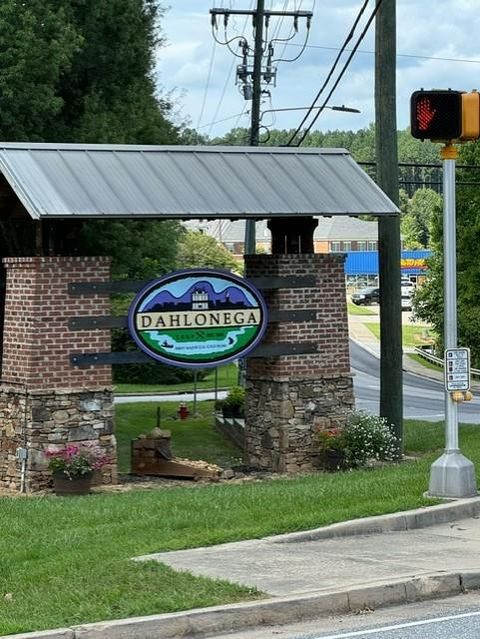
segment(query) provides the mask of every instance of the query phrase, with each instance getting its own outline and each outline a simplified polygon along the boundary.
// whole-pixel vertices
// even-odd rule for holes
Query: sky
[[[253,48],[252,24],[242,16],[231,17],[227,31],[233,53],[225,46],[214,42],[209,12],[211,8],[252,9],[257,0],[170,0],[170,6],[161,22],[166,45],[158,50],[156,64],[157,80],[163,94],[170,92],[177,108],[176,119],[211,137],[222,135],[236,126],[249,127],[251,102],[245,100],[235,83],[235,69],[242,59],[234,56],[240,52],[238,37],[244,35]],[[480,87],[480,0],[397,0],[397,123],[399,130],[409,126],[409,100],[412,92],[421,88],[449,88],[469,91]],[[364,0],[265,0],[265,8],[277,10],[314,10],[306,48],[297,62],[277,62],[276,87],[268,86],[271,96],[265,95],[261,110],[310,106],[327,75],[338,52],[352,27]],[[374,119],[374,21],[328,104],[343,105],[360,110],[360,114],[324,110],[312,130],[357,130],[368,126]],[[266,128],[289,129],[299,125],[306,111],[283,111],[263,114],[261,122]],[[274,58],[293,58],[300,52],[306,36],[305,20],[301,20],[297,35],[286,45],[281,42],[274,43]],[[285,38],[291,35],[292,18],[272,19],[269,32],[269,38]],[[348,48],[352,47],[365,25],[376,1],[371,0]],[[222,21],[215,32],[220,41],[226,40]],[[337,73],[343,68],[348,52],[341,59]]]

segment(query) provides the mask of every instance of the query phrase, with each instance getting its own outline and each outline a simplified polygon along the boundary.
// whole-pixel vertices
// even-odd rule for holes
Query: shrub
[[[195,373],[193,369],[177,367],[153,361],[151,363],[123,364],[113,366],[113,379],[115,383],[146,384],[163,384],[167,385],[172,384],[193,382]],[[132,351],[139,349],[125,330],[115,329],[112,333],[112,351]],[[209,372],[209,369],[197,369],[197,381],[205,379]]]
[[[342,433],[343,444],[346,465],[350,467],[363,467],[371,460],[382,461],[392,461],[396,459],[398,454],[398,440],[393,433],[385,418],[372,415],[362,411],[350,413]]]
[[[243,407],[245,402],[245,389],[239,386],[235,386],[231,388],[224,401],[224,405],[229,406],[236,406]]]

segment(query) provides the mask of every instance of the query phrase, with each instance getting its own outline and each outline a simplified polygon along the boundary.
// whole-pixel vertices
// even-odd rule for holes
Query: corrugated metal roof
[[[261,218],[278,216],[386,214],[398,214],[398,209],[343,149],[251,147],[136,146],[60,144],[4,143],[0,145],[0,169],[32,218],[68,218],[72,216],[86,218],[117,217],[208,218]]]

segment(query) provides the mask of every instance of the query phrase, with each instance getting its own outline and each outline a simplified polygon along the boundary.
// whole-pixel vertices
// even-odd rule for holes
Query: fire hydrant
[[[185,420],[188,418],[189,412],[187,405],[185,402],[181,402],[183,403],[180,403],[179,408],[177,412],[178,415],[181,420]]]

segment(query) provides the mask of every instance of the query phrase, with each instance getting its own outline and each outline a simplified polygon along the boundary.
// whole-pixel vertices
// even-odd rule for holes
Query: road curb
[[[480,588],[480,572],[467,571],[462,573],[436,573],[385,582],[377,582],[341,591],[322,591],[286,597],[280,597],[252,602],[192,610],[184,612],[148,616],[86,624],[64,629],[4,636],[3,639],[147,639],[173,639],[201,637],[223,632],[232,632],[239,629],[264,625],[279,625],[312,619],[327,615],[354,612],[396,604],[404,604],[461,594],[469,590]]]
[[[383,515],[367,517],[333,524],[328,526],[307,531],[270,536],[262,539],[277,543],[289,543],[378,533],[413,530],[443,523],[480,516],[480,497],[461,499],[451,502]]]

